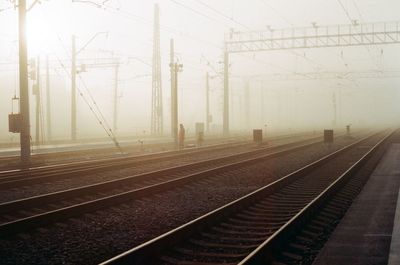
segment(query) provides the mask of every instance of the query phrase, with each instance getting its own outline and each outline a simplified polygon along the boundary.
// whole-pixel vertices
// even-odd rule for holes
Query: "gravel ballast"
[[[48,227],[0,240],[0,248],[1,264],[96,264],[144,242],[242,196],[275,180],[309,163],[356,140],[350,137],[342,137],[333,144],[329,145],[321,143],[279,158],[271,159],[265,162],[232,171],[227,171],[222,174],[162,193],[78,217]]]

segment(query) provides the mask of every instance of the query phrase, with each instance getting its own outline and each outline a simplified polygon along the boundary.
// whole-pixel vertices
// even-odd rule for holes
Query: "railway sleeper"
[[[263,205],[267,207],[274,207],[278,208],[287,207],[300,207],[304,206],[305,202],[303,201],[298,201],[280,200],[272,200],[272,199],[267,201],[267,200],[259,202],[258,204]]]
[[[343,211],[340,208],[340,210],[335,208],[329,207],[325,207],[324,212],[337,216],[340,216]]]
[[[270,213],[272,212],[278,214],[288,214],[292,215],[296,213],[297,213],[297,211],[301,209],[300,207],[294,209],[292,208],[289,210],[285,208],[270,207],[266,207],[255,205],[257,206],[252,206],[247,209],[248,210],[243,210],[244,213],[258,212],[265,213]]]
[[[179,254],[183,254],[194,258],[199,257],[215,258],[222,259],[227,259],[225,258],[234,259],[241,259],[245,257],[246,257],[246,253],[240,253],[242,254],[236,253],[226,253],[216,252],[204,250],[193,249],[182,247],[177,247],[173,249],[174,252],[178,252]]]
[[[318,233],[311,231],[307,229],[303,229],[305,230],[302,230],[301,235],[306,236],[307,236],[314,239],[319,237],[320,235],[320,233]]]
[[[272,225],[278,223],[285,223],[291,218],[281,219],[273,219],[275,220],[270,219],[267,221],[261,221],[249,220],[245,220],[234,218],[229,218],[229,221],[235,224],[249,226],[260,227],[264,227],[264,228],[268,225]]]
[[[252,208],[269,211],[286,211],[288,210],[284,207],[288,207],[288,205],[287,204],[283,205],[279,205],[276,203],[274,203],[262,201],[263,202],[258,202],[253,205],[252,205],[245,209],[252,209]],[[297,207],[301,208],[301,205],[297,205]],[[291,208],[292,208],[296,205],[292,205]],[[289,205],[290,207],[290,204]]]
[[[317,193],[318,195],[318,191],[309,191],[299,190],[297,191],[283,192],[279,193],[282,195],[280,196],[285,196],[291,198],[299,198],[300,196],[303,197],[314,197]],[[293,195],[293,193],[297,193],[296,192],[300,195]]]
[[[344,205],[349,205],[351,204],[351,200],[350,200],[340,197],[341,198],[337,198],[329,202],[328,205],[332,205],[339,208],[340,207],[342,207]]]
[[[252,249],[255,249],[260,244],[242,244],[244,243],[239,244],[235,244],[221,243],[222,242],[216,243],[210,242],[199,239],[189,239],[189,242],[193,244],[201,247],[212,248],[223,248],[229,250],[244,250],[248,251]]]
[[[332,213],[336,212],[337,214],[341,215],[346,211],[345,208],[340,208],[329,206],[325,207],[327,208],[327,210],[332,212]]]
[[[284,220],[289,219],[294,215],[290,214],[282,214],[274,213],[259,215],[249,215],[251,214],[237,213],[235,217],[245,220],[264,221],[277,220]]]
[[[278,216],[276,215],[283,216],[293,216],[299,209],[292,210],[283,209],[265,210],[257,209],[253,207],[251,208],[248,209],[250,210],[243,210],[242,213],[243,214],[247,216],[261,217],[274,216]]]
[[[314,219],[314,220],[318,221],[322,223],[328,223],[333,219],[331,218],[319,215]]]
[[[296,242],[298,242],[304,244],[312,244],[314,242],[312,237],[310,237],[307,235],[297,235],[295,238]]]
[[[299,205],[297,204],[303,205],[309,201],[310,201],[316,196],[308,196],[301,194],[296,194],[298,195],[287,196],[281,197],[277,199],[274,199],[274,201],[280,204]]]
[[[191,250],[197,252],[205,252],[216,253],[216,254],[220,253],[229,254],[235,254],[242,255],[247,254],[249,250],[248,248],[244,248],[228,249],[212,247],[213,248],[207,247],[205,247],[193,244],[190,242],[183,242],[183,243],[172,248],[172,252],[173,251],[177,248],[182,248]]]
[[[316,219],[313,219],[311,222],[311,224],[318,226],[323,226],[327,224],[328,223],[330,222],[324,222],[320,220]]]
[[[249,226],[237,225],[224,222],[219,225],[222,227],[230,229],[233,229],[237,231],[243,230],[244,231],[255,231],[262,232],[266,230],[265,225],[261,226],[262,227]],[[280,222],[282,223],[276,223],[270,224],[268,225],[275,226],[281,226],[286,222]]]
[[[337,218],[338,215],[337,214],[333,214],[329,212],[325,211],[325,209],[321,212],[321,216],[325,217],[329,219],[333,219]]]
[[[222,264],[227,265],[234,265],[238,263],[236,262],[222,262],[224,263],[219,262],[202,260],[185,260],[181,259],[178,257],[173,257],[165,255],[160,258],[162,263],[158,263],[164,265],[218,265]]]
[[[201,232],[200,237],[213,242],[221,242],[231,244],[235,244],[235,242],[239,243],[252,244],[252,242],[262,243],[265,239],[267,237],[257,237],[259,238],[251,237],[235,236],[223,234],[211,233],[205,232]]]
[[[317,233],[320,233],[324,231],[324,230],[323,226],[321,226],[313,224],[309,224],[307,227],[307,230]]]
[[[339,211],[343,210],[344,206],[343,208],[343,205],[334,204],[330,203],[328,203],[327,206],[328,208]]]
[[[294,253],[299,254],[303,253],[307,251],[309,251],[309,247],[308,246],[304,244],[294,243],[290,243],[288,246],[289,251]]]
[[[300,190],[297,194],[293,194],[289,195],[283,194],[270,195],[266,201],[278,201],[284,203],[295,203],[302,202],[313,196],[307,196],[302,194]]]
[[[281,253],[281,258],[285,263],[287,262],[291,264],[297,264],[302,260],[302,256],[289,252],[285,252]]]
[[[242,236],[243,235],[249,235],[257,237],[265,237],[269,236],[273,233],[272,231],[280,227],[278,226],[277,226],[272,229],[265,229],[268,231],[260,232],[255,232],[247,230],[242,231],[234,230],[229,230],[219,227],[213,227],[211,228],[212,230],[220,233],[236,235]]]

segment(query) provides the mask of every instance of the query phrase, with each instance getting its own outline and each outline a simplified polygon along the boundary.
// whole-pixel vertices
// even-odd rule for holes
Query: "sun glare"
[[[50,23],[51,19],[48,18],[45,14],[41,13],[36,13],[28,16],[27,23],[27,29],[28,49],[32,55],[48,53],[55,52],[60,46],[60,39],[64,37],[66,34],[70,34],[71,30],[70,22],[64,16],[61,12],[57,12],[57,21]],[[60,32],[63,32],[62,37]]]

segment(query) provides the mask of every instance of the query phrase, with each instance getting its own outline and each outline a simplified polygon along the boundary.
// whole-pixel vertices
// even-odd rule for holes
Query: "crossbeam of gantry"
[[[240,75],[232,75],[229,77],[233,78],[246,80],[269,81],[285,81],[308,80],[342,80],[365,79],[381,79],[400,78],[400,70],[390,70],[386,71],[370,70],[366,70],[364,71],[334,71],[302,72],[284,73],[264,74]]]
[[[341,47],[372,45],[395,44],[400,42],[400,22],[385,22],[362,24],[356,24],[325,26],[316,26],[310,27],[281,29],[275,30],[271,29],[262,31],[238,32],[232,31],[225,36],[225,48],[228,53],[282,50],[295,49],[318,48]]]

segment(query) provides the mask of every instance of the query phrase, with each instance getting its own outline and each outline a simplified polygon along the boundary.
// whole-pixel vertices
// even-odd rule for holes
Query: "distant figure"
[[[346,125],[346,130],[347,134],[350,134],[350,126],[352,125]]]
[[[179,138],[178,137],[179,141],[179,147],[181,150],[184,146],[185,134],[185,129],[183,125],[184,124],[180,124],[180,127],[178,136]]]

